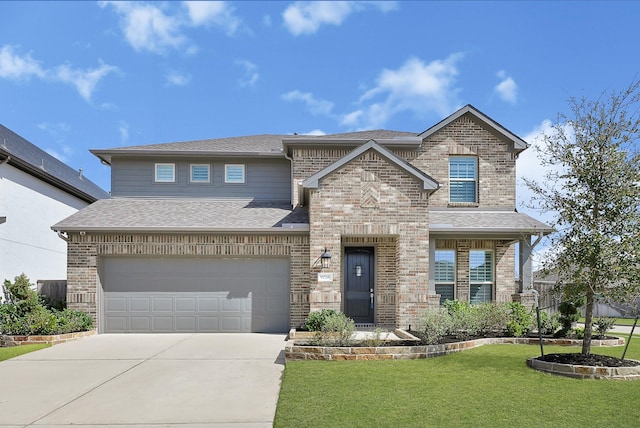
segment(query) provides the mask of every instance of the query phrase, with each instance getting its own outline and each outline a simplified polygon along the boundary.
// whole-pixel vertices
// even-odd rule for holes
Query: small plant
[[[329,314],[325,317],[322,329],[316,332],[312,341],[315,344],[324,346],[328,345],[341,346],[347,346],[350,342],[352,336],[356,329],[354,321],[341,312],[334,312],[335,313]]]
[[[420,321],[420,330],[424,335],[424,339],[427,344],[436,344],[445,336],[450,333],[453,327],[453,320],[449,312],[446,308],[439,308],[437,309],[428,309],[423,315]]]
[[[572,329],[571,330],[571,336],[575,337],[577,339],[584,339],[585,331],[586,330],[582,327],[577,327]]]
[[[580,316],[579,306],[572,302],[566,301],[561,303],[558,308],[560,314],[559,321],[561,325],[561,329],[554,335],[557,337],[566,337],[571,330],[574,324],[579,320]]]
[[[307,318],[305,323],[305,327],[310,331],[321,331],[325,323],[327,318],[336,314],[337,312],[331,309],[323,309],[319,311],[310,312]]]
[[[366,338],[361,341],[362,345],[370,347],[377,347],[383,345],[385,342],[387,334],[387,331],[381,328],[375,328],[371,334],[366,336]]]
[[[530,331],[533,320],[532,314],[524,305],[519,302],[511,302],[506,304],[508,311],[507,334],[514,337],[521,337],[527,335]]]
[[[593,324],[595,330],[598,334],[598,338],[602,339],[606,337],[607,332],[612,328],[616,321],[616,318],[606,317],[599,317]]]

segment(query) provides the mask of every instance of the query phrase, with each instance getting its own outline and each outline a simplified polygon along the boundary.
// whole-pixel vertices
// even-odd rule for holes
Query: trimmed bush
[[[453,325],[453,320],[447,309],[443,308],[439,308],[437,309],[428,309],[423,315],[420,321],[420,330],[424,336],[424,341],[429,345],[438,343],[442,338],[451,333]]]
[[[510,302],[506,304],[509,312],[507,326],[507,335],[515,337],[521,337],[528,334],[534,321],[531,313],[524,305],[519,302]]]
[[[334,311],[324,318],[324,323],[321,330],[317,331],[316,332],[312,341],[314,344],[324,346],[328,345],[341,346],[348,346],[351,340],[351,337],[356,330],[355,323],[351,318],[347,317],[344,313]]]
[[[323,309],[319,311],[310,312],[307,318],[305,323],[305,327],[310,331],[321,331],[326,322],[327,318],[336,314],[337,312],[331,309]]]

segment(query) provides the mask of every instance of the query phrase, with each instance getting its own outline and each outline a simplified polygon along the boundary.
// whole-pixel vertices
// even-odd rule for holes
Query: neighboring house
[[[0,124],[0,281],[13,278],[24,272],[34,284],[37,280],[64,280],[67,276],[67,244],[49,227],[54,224],[101,198],[108,198],[109,194],[82,175],[81,171],[76,171]]]
[[[320,136],[263,135],[97,150],[91,151],[112,168],[112,198],[97,202],[52,227],[69,235],[68,306],[89,312],[98,318],[99,332],[281,332],[303,324],[309,312],[327,308],[342,310],[362,326],[415,328],[423,311],[451,298],[475,303],[516,301],[531,282],[530,252],[533,238],[551,232],[549,226],[516,211],[516,159],[528,144],[470,105],[465,107],[420,134],[379,130]],[[516,257],[521,278],[514,282]]]

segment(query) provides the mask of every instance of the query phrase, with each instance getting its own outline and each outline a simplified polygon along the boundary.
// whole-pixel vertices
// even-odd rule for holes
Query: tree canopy
[[[639,296],[640,288],[640,81],[636,80],[623,90],[603,93],[598,99],[571,98],[567,101],[572,115],[559,114],[549,133],[545,134],[538,154],[543,165],[548,168],[543,183],[525,179],[526,184],[533,192],[532,206],[554,213],[552,224],[556,232],[551,235],[551,250],[543,263],[543,270],[558,275],[556,290],[565,300],[585,305],[585,332],[582,353],[589,355],[590,351],[594,304],[598,301],[626,301]]]

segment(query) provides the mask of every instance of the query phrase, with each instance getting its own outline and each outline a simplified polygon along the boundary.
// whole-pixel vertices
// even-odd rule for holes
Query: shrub
[[[527,335],[531,328],[533,318],[531,313],[524,305],[519,302],[510,302],[506,304],[508,310],[507,333],[509,336],[520,337]]]
[[[586,330],[582,327],[577,327],[571,330],[571,335],[575,337],[576,339],[580,339],[580,340],[584,339],[585,331]]]
[[[326,316],[321,330],[317,331],[313,339],[314,344],[323,345],[345,346],[349,344],[352,336],[356,329],[354,321],[341,312],[335,312]]]
[[[476,306],[477,315],[480,332],[480,334],[495,333],[502,333],[506,330],[506,326],[509,319],[507,307],[505,304],[490,303],[487,303]]]
[[[6,302],[0,305],[0,332],[12,335],[42,335],[57,334],[89,330],[93,328],[93,320],[88,314],[78,311],[67,309],[61,311],[51,310],[45,306],[31,286],[27,277],[23,274],[15,278],[13,283],[7,280],[4,281],[3,290]]]
[[[551,335],[555,333],[560,327],[559,316],[558,314],[549,315],[546,311],[540,311],[540,333],[544,335]],[[536,326],[537,328],[537,320],[534,319]]]
[[[597,333],[599,338],[604,338],[609,330],[612,328],[616,321],[616,318],[604,317],[600,317],[594,322],[593,326]]]
[[[310,331],[321,331],[325,323],[327,318],[336,314],[337,312],[331,309],[323,309],[319,311],[310,312],[307,318],[305,323],[305,327]]]
[[[468,303],[455,300],[446,300],[444,304],[445,309],[447,310],[452,319],[452,327],[449,333],[461,340],[465,340],[471,337],[476,336],[480,333],[481,328],[477,310]]]
[[[451,332],[453,325],[453,319],[446,308],[440,308],[436,309],[428,309],[423,315],[420,321],[420,329],[424,336],[424,341],[428,344],[436,344],[445,336]]]
[[[561,329],[555,334],[558,337],[564,337],[568,335],[571,330],[573,324],[579,320],[580,316],[579,306],[572,302],[567,301],[560,303],[558,309],[560,314],[559,321],[561,325]]]

